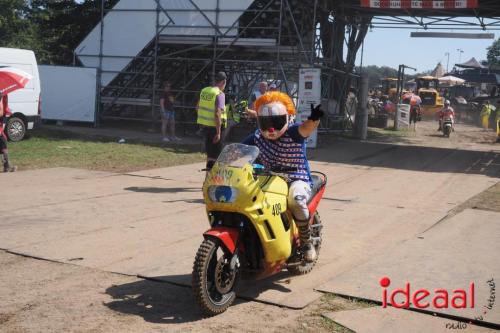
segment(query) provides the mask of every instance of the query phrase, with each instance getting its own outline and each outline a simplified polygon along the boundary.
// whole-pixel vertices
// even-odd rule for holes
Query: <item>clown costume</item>
[[[315,260],[317,255],[311,239],[310,218],[307,204],[311,196],[311,189],[312,183],[309,165],[306,155],[306,147],[305,140],[319,126],[319,119],[324,115],[319,104],[315,109],[311,104],[311,115],[306,121],[300,124],[294,124],[289,121],[297,113],[290,96],[280,92],[268,92],[257,99],[255,103],[255,110],[257,114],[258,129],[244,140],[244,144],[257,146],[260,151],[259,159],[266,168],[273,169],[293,170],[286,173],[289,179],[288,206],[293,215],[299,229],[300,239],[305,260],[311,262]]]

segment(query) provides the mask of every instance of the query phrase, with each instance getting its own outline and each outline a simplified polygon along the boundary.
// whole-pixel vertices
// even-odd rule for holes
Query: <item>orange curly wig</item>
[[[287,94],[276,91],[268,92],[258,98],[255,102],[255,109],[258,113],[262,106],[268,104],[272,102],[281,102],[286,108],[289,115],[296,115],[296,110],[292,100]]]

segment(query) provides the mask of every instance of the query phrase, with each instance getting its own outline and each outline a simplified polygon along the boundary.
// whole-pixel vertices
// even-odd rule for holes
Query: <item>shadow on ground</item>
[[[203,318],[201,313],[195,303],[193,295],[190,288],[180,287],[171,284],[148,280],[139,280],[135,282],[119,285],[114,285],[106,289],[106,293],[112,297],[113,301],[104,304],[109,308],[120,313],[130,314],[140,316],[147,322],[170,324],[191,322],[199,320]]]
[[[353,140],[339,139],[323,147],[313,150],[309,154],[309,159],[320,162],[336,163],[369,167],[378,167],[417,171],[456,173],[479,174],[495,177],[500,177],[500,154],[492,151],[478,151],[444,148],[392,144],[373,142],[361,142]]]
[[[104,305],[113,310],[121,313],[141,316],[146,322],[165,324],[171,324],[192,322],[204,319],[203,315],[195,301],[189,282],[191,279],[191,275],[185,274],[186,275],[163,276],[146,279],[120,285],[114,285],[106,289],[106,293],[114,299]],[[233,306],[242,303],[253,300],[263,291],[270,289],[274,289],[286,293],[292,292],[291,290],[275,282],[292,277],[289,273],[283,272],[270,278],[258,281],[249,279],[241,281],[238,290],[239,295]],[[174,281],[175,285],[165,281]]]

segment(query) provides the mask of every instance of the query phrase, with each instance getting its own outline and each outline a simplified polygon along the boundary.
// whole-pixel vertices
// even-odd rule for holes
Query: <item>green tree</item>
[[[57,1],[49,0],[33,0],[30,12],[30,19],[37,28],[39,36],[43,41],[44,52],[39,57],[42,63],[50,64],[67,65],[72,64],[74,55],[74,50],[85,37],[98,23],[101,17],[101,1],[97,0],[73,1],[75,0],[61,0]],[[107,9],[115,5],[118,0],[111,0],[105,3]]]
[[[500,68],[500,38],[495,41],[494,41],[492,45],[487,48],[487,58],[490,68]]]
[[[101,17],[101,0],[93,0],[78,1],[72,0],[34,0],[30,1],[24,0],[0,0],[0,46],[7,47],[29,49],[34,51],[40,64],[47,64],[68,65],[73,63],[73,51],[83,39],[98,23]],[[105,0],[106,9],[110,8],[116,4],[118,0]]]
[[[30,9],[26,0],[1,0],[0,5],[0,46],[4,47],[21,48],[38,50],[42,47],[37,36],[35,27],[28,17]]]
[[[379,86],[381,83],[380,79],[388,77],[393,77],[397,78],[398,70],[387,66],[378,67],[380,66],[371,65],[362,68],[361,71],[365,73],[367,74],[369,81],[369,86],[373,88]],[[357,72],[361,70],[358,67]]]

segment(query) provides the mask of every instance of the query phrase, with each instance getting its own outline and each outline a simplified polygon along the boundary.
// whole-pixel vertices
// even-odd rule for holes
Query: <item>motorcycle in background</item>
[[[449,138],[451,133],[453,129],[453,120],[451,117],[447,117],[443,119],[442,128],[443,136],[447,137]]]

